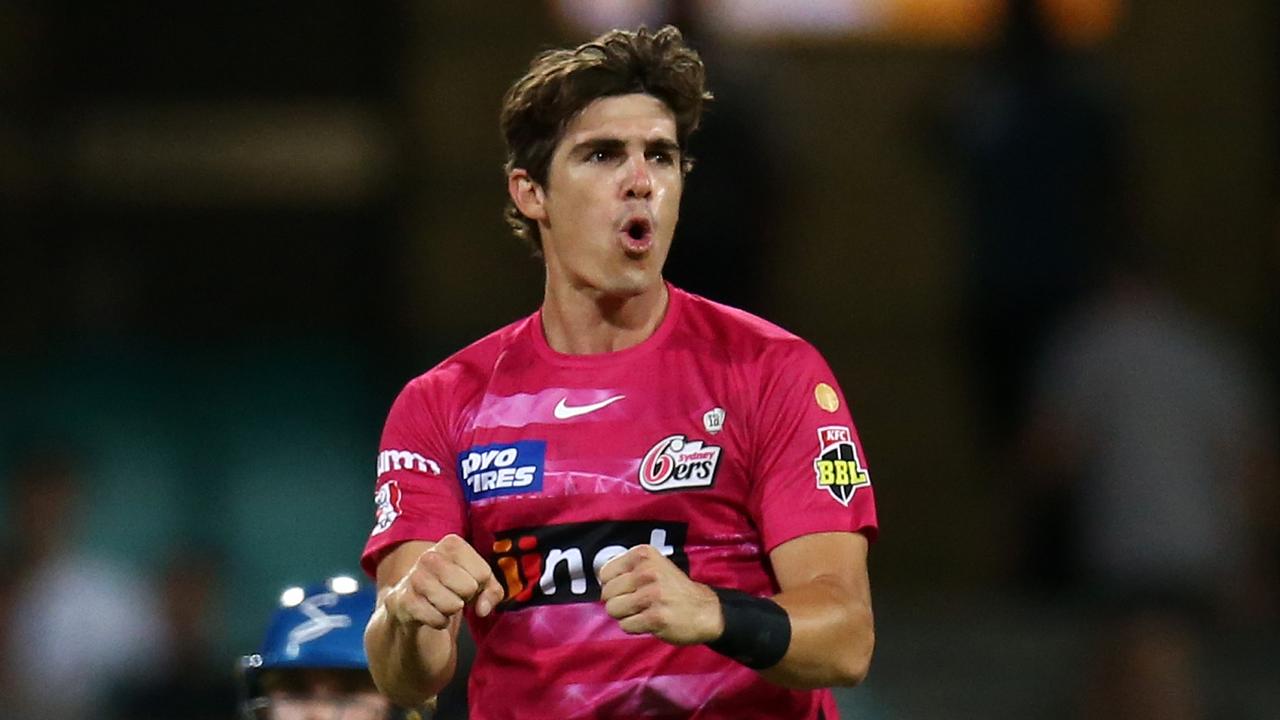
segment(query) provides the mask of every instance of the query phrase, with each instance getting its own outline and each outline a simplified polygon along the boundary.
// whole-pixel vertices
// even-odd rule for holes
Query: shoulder
[[[808,341],[770,321],[743,310],[716,302],[691,293],[675,290],[681,295],[683,306],[682,316],[684,336],[726,354],[737,362],[755,365],[778,366],[802,360],[809,362],[822,359],[820,354]]]
[[[495,331],[470,344],[449,356],[430,369],[410,380],[401,393],[401,400],[431,400],[435,404],[446,399],[452,400],[451,404],[465,404],[469,398],[483,391],[488,384],[501,358],[512,350],[526,334],[528,324],[535,321],[535,315],[530,315]]]

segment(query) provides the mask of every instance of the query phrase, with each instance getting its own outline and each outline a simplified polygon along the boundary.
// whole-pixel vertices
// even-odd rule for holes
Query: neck
[[[541,315],[544,334],[551,348],[564,354],[594,354],[618,351],[637,345],[647,339],[656,331],[667,311],[669,295],[666,285],[660,282],[654,287],[636,295],[622,297],[607,295],[594,288],[553,285],[548,281]]]

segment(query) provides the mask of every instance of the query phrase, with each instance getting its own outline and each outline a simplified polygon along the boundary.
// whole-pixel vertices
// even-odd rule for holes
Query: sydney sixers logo
[[[647,452],[640,465],[639,478],[641,486],[648,491],[655,492],[712,486],[721,453],[721,447],[704,445],[703,441],[688,439],[685,435],[676,434],[662,439]]]

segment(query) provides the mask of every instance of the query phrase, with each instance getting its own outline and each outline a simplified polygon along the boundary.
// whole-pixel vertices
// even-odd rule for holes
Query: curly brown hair
[[[635,93],[649,94],[664,103],[675,116],[677,141],[682,156],[681,170],[686,174],[693,166],[687,151],[688,140],[700,122],[704,104],[713,98],[705,86],[705,70],[698,53],[686,45],[679,29],[668,25],[654,33],[642,27],[636,31],[613,30],[575,48],[544,51],[534,58],[527,73],[506,91],[500,117],[500,126],[507,148],[506,173],[522,167],[534,181],[546,188],[551,158],[569,122],[591,102],[603,97]],[[541,239],[537,224],[522,214],[509,199],[503,214],[516,236],[529,244],[535,255],[541,255]]]

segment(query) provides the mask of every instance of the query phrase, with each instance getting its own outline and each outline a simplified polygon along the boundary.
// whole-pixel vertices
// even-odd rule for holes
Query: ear
[[[524,216],[535,222],[541,222],[546,220],[547,214],[545,206],[546,200],[544,189],[524,169],[514,168],[508,175],[508,193],[516,207]]]

